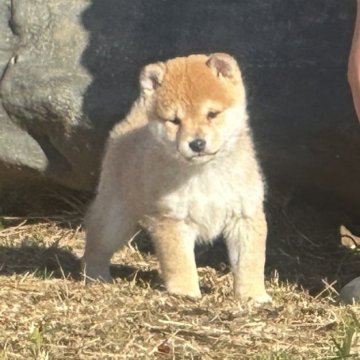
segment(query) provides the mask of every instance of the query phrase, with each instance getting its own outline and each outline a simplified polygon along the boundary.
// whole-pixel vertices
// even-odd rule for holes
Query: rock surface
[[[137,95],[137,78],[141,67],[146,63],[189,53],[223,51],[231,53],[237,57],[242,67],[248,90],[249,110],[260,157],[271,188],[283,186],[286,191],[305,191],[311,196],[335,202],[354,214],[360,210],[360,136],[346,77],[347,58],[351,40],[355,11],[355,1],[320,0],[260,0],[226,1],[204,0],[195,1],[115,0],[0,0],[0,195],[31,183],[54,183],[81,190],[93,190],[106,134],[114,122],[123,117]]]
[[[340,300],[343,302],[347,304],[352,304],[355,302],[359,302],[360,300],[360,277],[357,277],[344,286],[340,292]]]

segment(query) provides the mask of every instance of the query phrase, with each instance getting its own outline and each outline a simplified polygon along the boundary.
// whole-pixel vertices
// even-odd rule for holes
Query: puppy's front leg
[[[266,293],[264,281],[264,274],[267,228],[267,224],[263,210],[259,209],[254,217],[235,217],[230,220],[225,230],[226,241],[231,265],[234,276],[234,290],[235,296],[245,299],[252,299],[258,303],[271,302],[271,297]]]
[[[181,221],[168,218],[154,219],[149,229],[154,242],[159,262],[162,275],[167,289],[170,293],[193,297],[200,297],[201,295],[199,287],[197,270],[195,260],[194,248],[196,237],[196,232],[188,225]]]

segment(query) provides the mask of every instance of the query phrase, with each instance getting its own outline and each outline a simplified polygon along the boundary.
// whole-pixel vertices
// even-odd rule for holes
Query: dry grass
[[[217,243],[212,249],[198,249],[199,272],[204,296],[198,301],[171,296],[165,292],[157,273],[157,262],[144,238],[115,255],[113,262],[121,265],[111,268],[117,280],[113,285],[97,284],[85,286],[80,277],[79,257],[83,247],[83,232],[73,215],[49,218],[3,218],[0,234],[0,359],[251,359],[263,360],[312,359],[360,359],[360,345],[359,332],[360,306],[340,306],[336,301],[336,289],[360,270],[360,261],[358,252],[343,249],[331,243],[333,227],[339,227],[332,215],[325,220],[315,217],[320,213],[309,209],[299,212],[297,206],[284,210],[284,206],[272,209],[269,215],[272,226],[270,233],[267,286],[274,299],[274,305],[261,308],[237,302],[231,296],[232,280],[226,265],[223,246]],[[309,218],[313,223],[313,227],[309,225]]]

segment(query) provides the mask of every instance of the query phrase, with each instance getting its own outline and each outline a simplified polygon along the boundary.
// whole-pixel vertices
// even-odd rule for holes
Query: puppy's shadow
[[[151,270],[143,270],[136,266],[127,265],[121,264],[116,264],[112,263],[110,267],[110,272],[114,280],[115,279],[121,279],[130,282],[135,282],[137,286],[144,287],[149,287],[152,289],[164,289],[163,283],[161,279],[158,271],[153,269]]]
[[[48,246],[31,241],[32,242],[25,242],[17,246],[0,246],[0,276],[11,276],[16,274],[21,275],[31,274],[40,279],[48,279],[52,278],[63,279],[71,279],[80,282],[83,278],[82,272],[81,259],[74,254],[70,248],[61,248],[56,244]],[[161,288],[162,283],[157,270],[144,270],[137,266],[112,263],[110,267],[110,271],[114,279],[119,278],[130,282],[135,281],[138,286],[147,286],[147,284],[152,288]]]
[[[71,278],[76,280],[80,280],[81,266],[80,259],[71,252],[72,249],[60,248],[55,244],[49,247],[41,244],[24,242],[22,245],[13,247],[2,245],[0,247],[0,275],[5,275],[10,276],[16,274],[32,274],[40,278]]]

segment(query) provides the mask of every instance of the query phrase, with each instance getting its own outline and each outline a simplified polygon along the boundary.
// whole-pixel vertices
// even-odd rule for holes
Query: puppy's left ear
[[[161,84],[163,80],[165,72],[165,64],[161,62],[147,65],[142,69],[140,76],[140,84],[142,93],[146,95],[151,95]]]
[[[215,72],[218,77],[222,77],[231,81],[235,82],[239,82],[241,79],[241,73],[238,65],[236,60],[231,56],[225,53],[215,53],[210,55],[208,61],[207,59],[206,65]]]

